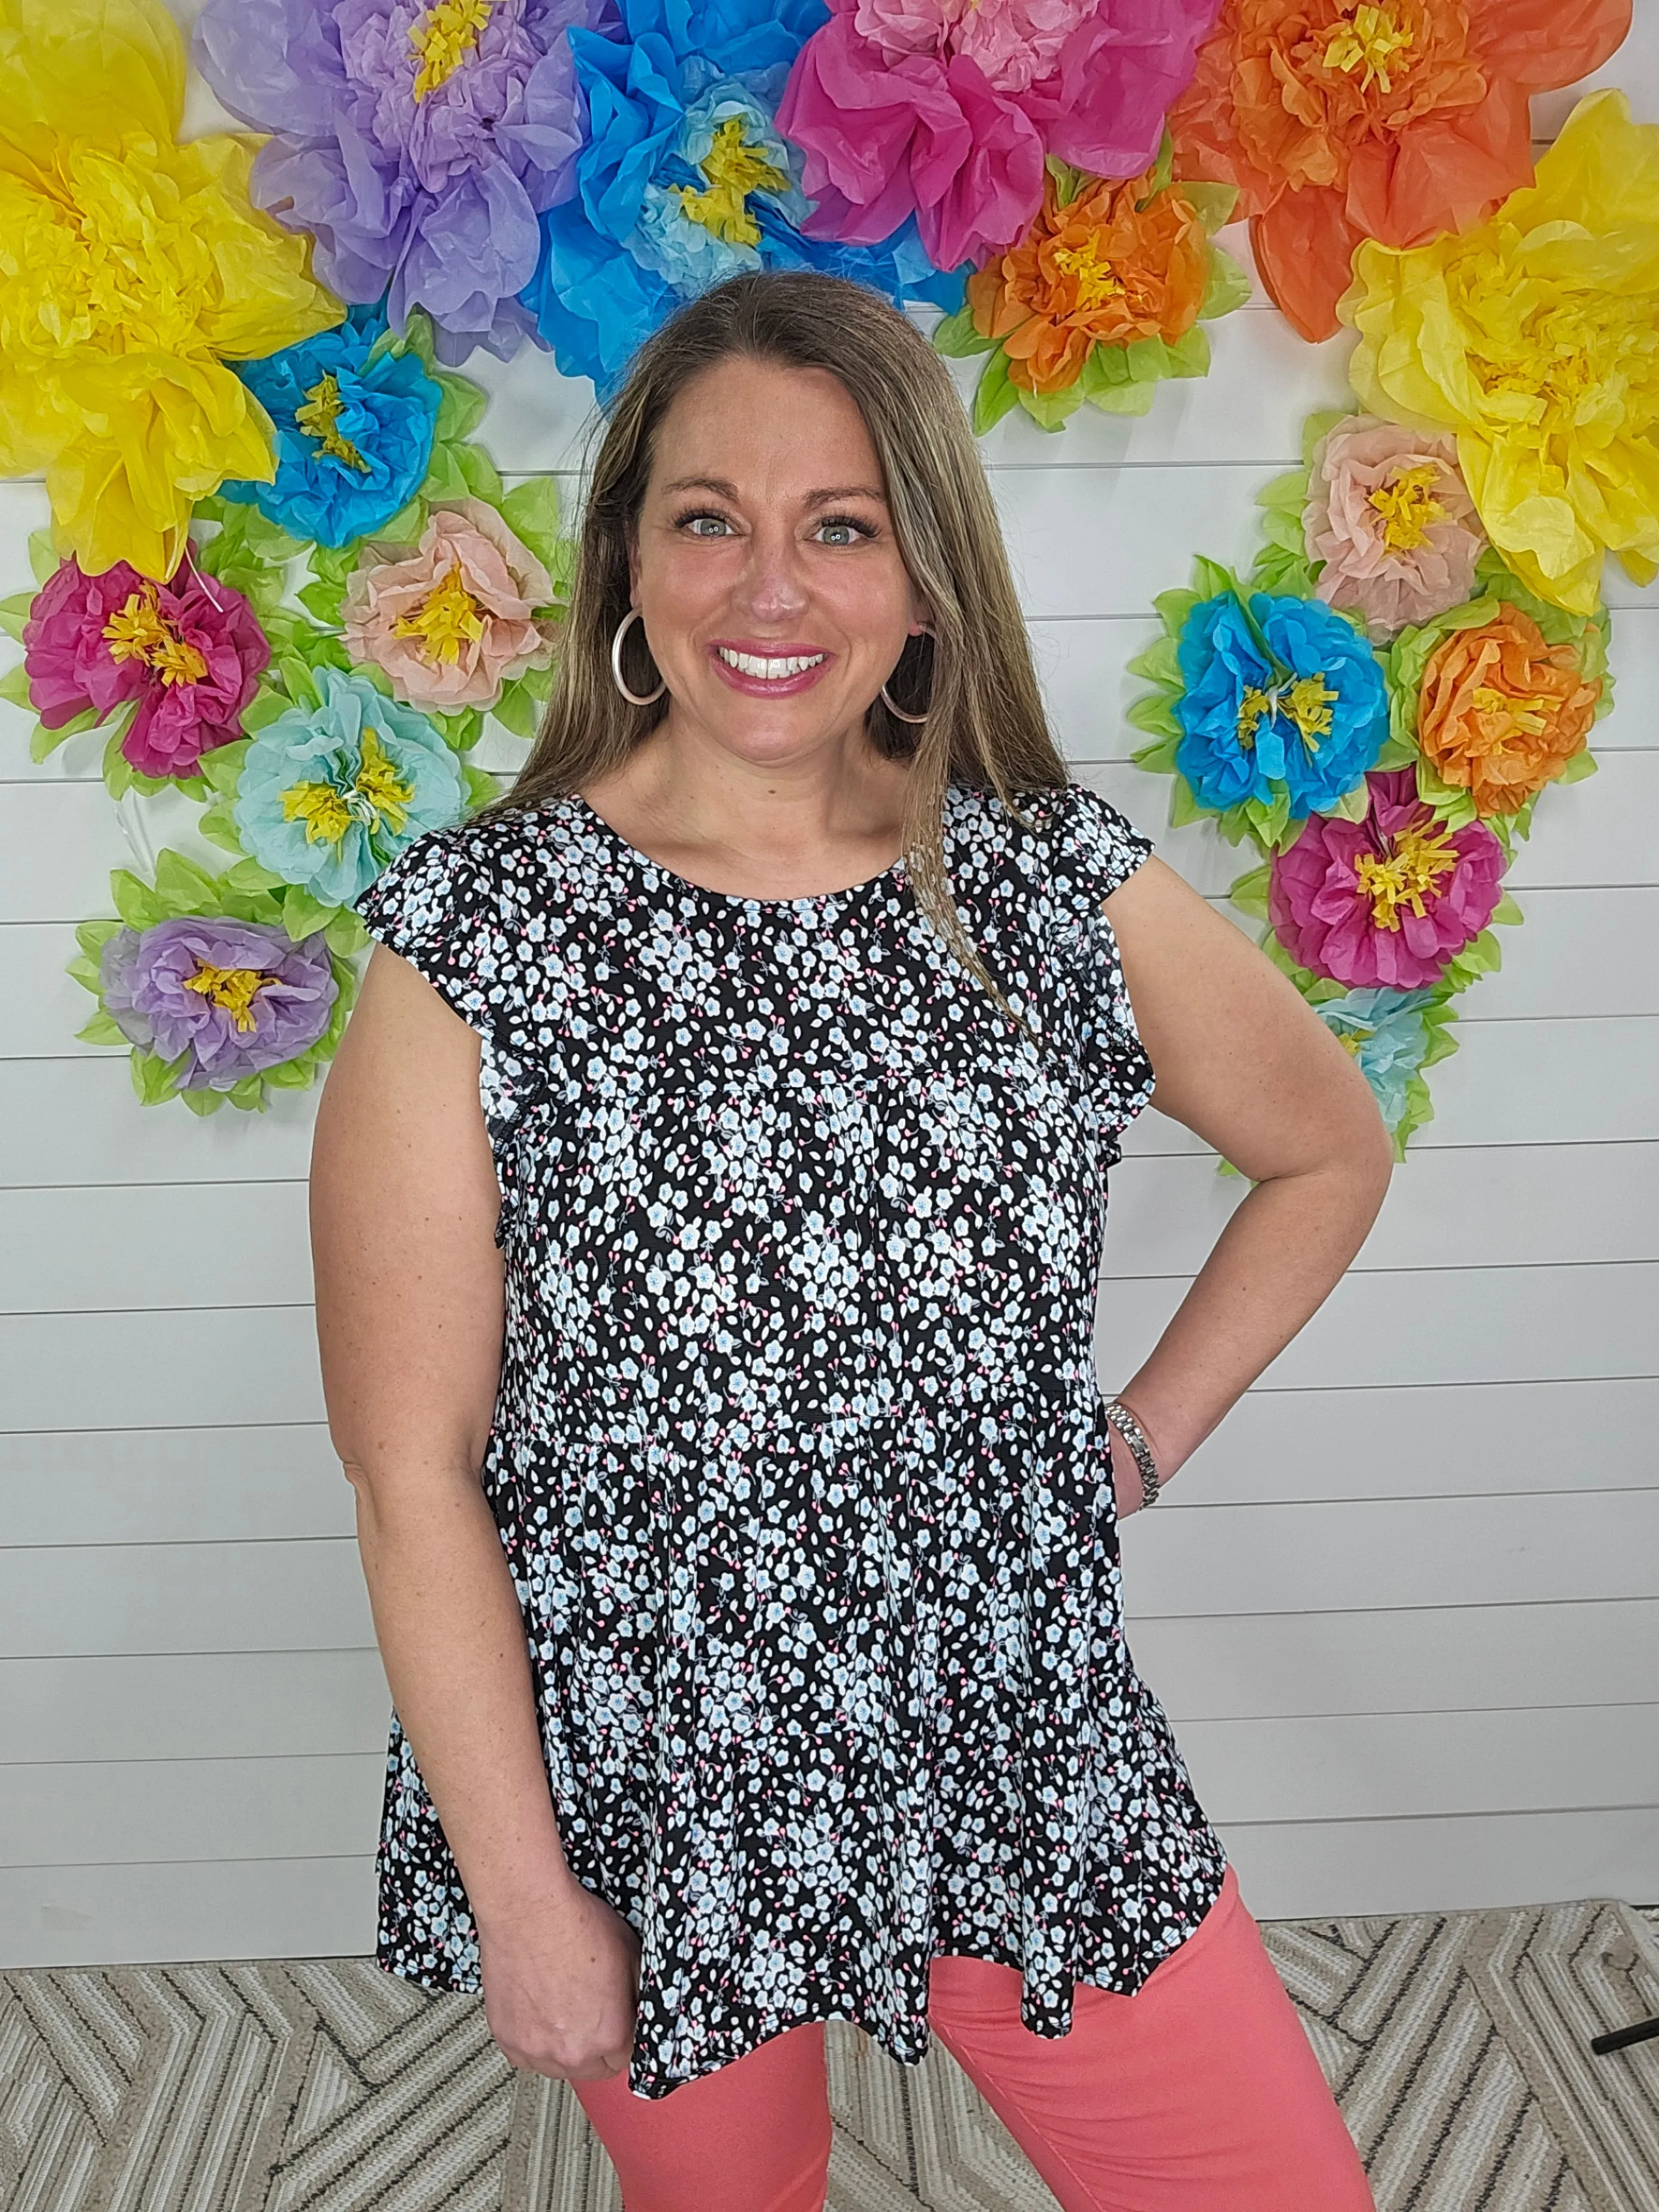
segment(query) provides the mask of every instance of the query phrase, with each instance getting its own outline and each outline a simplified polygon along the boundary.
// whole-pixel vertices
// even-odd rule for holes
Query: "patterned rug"
[[[16,1972],[0,1976],[0,2207],[6,2212],[618,2212],[615,2176],[568,2087],[513,2075],[493,2049],[476,1999],[429,1997],[357,1960]],[[1659,2040],[1598,2060],[1586,2049],[1589,2035],[1659,2011],[1659,1917],[1595,1901],[1522,1910],[1269,1924],[1265,1934],[1366,2160],[1381,2212],[1650,2212],[1659,2202]],[[940,2045],[914,2070],[896,2066],[854,2027],[830,2025],[830,2082],[837,2127],[829,2212],[1053,2212],[1054,2200]]]

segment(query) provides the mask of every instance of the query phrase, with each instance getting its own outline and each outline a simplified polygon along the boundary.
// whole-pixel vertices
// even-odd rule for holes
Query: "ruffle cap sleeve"
[[[1117,1139],[1152,1100],[1155,1077],[1139,1035],[1121,968],[1116,934],[1104,908],[1104,901],[1132,875],[1154,850],[1152,841],[1135,829],[1124,814],[1087,786],[1074,783],[1051,795],[1049,881],[1057,936],[1055,949],[1069,1030],[1087,1097],[1108,1148],[1107,1166],[1121,1157]]]

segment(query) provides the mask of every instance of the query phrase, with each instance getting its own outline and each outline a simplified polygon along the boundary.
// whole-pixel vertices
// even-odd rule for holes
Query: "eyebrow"
[[[868,486],[854,485],[812,490],[805,495],[805,505],[811,508],[852,498],[861,498],[884,504],[884,494]],[[702,476],[693,476],[675,480],[663,488],[667,494],[695,489],[704,489],[738,504],[739,497],[736,486],[729,480]]]

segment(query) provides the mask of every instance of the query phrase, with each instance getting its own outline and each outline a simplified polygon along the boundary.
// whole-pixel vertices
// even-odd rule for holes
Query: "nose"
[[[810,593],[801,566],[801,550],[789,526],[760,526],[750,534],[748,556],[735,594],[738,608],[759,627],[780,627],[799,617],[810,600]]]

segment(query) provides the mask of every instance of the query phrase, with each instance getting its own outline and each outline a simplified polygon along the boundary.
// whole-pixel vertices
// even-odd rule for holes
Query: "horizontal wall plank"
[[[358,1855],[334,1859],[279,1859],[0,1869],[0,1963],[16,1967],[369,1955],[374,1944],[375,1900],[373,1859]]]
[[[1653,1439],[1659,1431],[1659,1379],[1628,1379],[1322,1389],[1256,1387],[1245,1395],[1180,1471],[1159,1504],[1159,1513],[1253,1503],[1510,1493],[1583,1486],[1589,1491],[1650,1488],[1659,1478]],[[1129,1531],[1149,1529],[1151,1519],[1134,1516]]]
[[[1430,1819],[1225,1826],[1222,1832],[1247,1905],[1260,1920],[1486,1909],[1605,1896],[1644,1905],[1659,1899],[1659,1806],[1632,1810],[1559,1811]]]
[[[120,1544],[349,1536],[355,1529],[355,1500],[322,1423],[258,1426],[0,1433],[0,1545]]]
[[[385,1753],[390,1698],[377,1651],[347,1650],[0,1660],[0,1763],[240,1758]]]
[[[1304,1611],[1291,1613],[1143,1620],[1137,1613],[1138,1583],[1132,1559],[1128,1575],[1129,1638],[1136,1665],[1176,1724],[1201,1721],[1509,1709],[1650,1702],[1655,1683],[1652,1654],[1659,1646],[1659,1600],[1458,1606],[1383,1612]],[[43,1662],[42,1668],[92,1665],[88,1662]]]
[[[1531,1710],[1188,1723],[1181,1731],[1180,1746],[1206,1813],[1218,1823],[1398,1818],[1599,1808],[1644,1804],[1659,1790],[1659,1704]]]
[[[1650,1376],[1659,1364],[1659,1266],[1646,1265],[1350,1273],[1266,1372],[1268,1388],[1342,1389],[1394,1385],[1615,1378]],[[1109,1279],[1103,1285],[1096,1336],[1097,1363],[1109,1384],[1119,1387],[1143,1362],[1189,1286],[1185,1278]]]
[[[213,1311],[0,1316],[0,1401],[9,1427],[27,1431],[64,1428],[167,1428],[178,1425],[181,1412],[210,1426],[316,1422],[324,1417],[313,1315],[310,1306],[252,1307]]]
[[[1322,1503],[1216,1505],[1164,1518],[1162,1510],[1130,1516],[1122,1531],[1125,1578],[1138,1618],[1532,1602],[1547,1600],[1640,1598],[1653,1595],[1659,1551],[1659,1489],[1594,1492],[1586,1478],[1583,1490],[1510,1496],[1420,1498]]]
[[[356,1545],[345,1538],[307,1541],[122,1545],[0,1551],[0,1657],[366,1649],[374,1644],[373,1628]]]
[[[148,1185],[0,1191],[0,1312],[13,1314],[85,1310],[305,1302],[313,1296],[305,1183],[266,1182]]]
[[[343,1856],[373,1850],[379,1826],[386,1761],[380,1754],[19,1764],[5,1768],[0,1802],[0,1863],[10,1867],[174,1862],[196,1855],[205,1860]]]
[[[82,1054],[70,1041],[67,1058],[0,1060],[0,1123],[9,1135],[0,1162],[0,1187],[215,1182],[301,1178],[308,1174],[313,1127],[320,1089],[275,1091],[266,1112],[249,1115],[226,1109],[204,1121],[180,1109],[144,1109],[134,1096],[126,1056],[118,1053]]]

